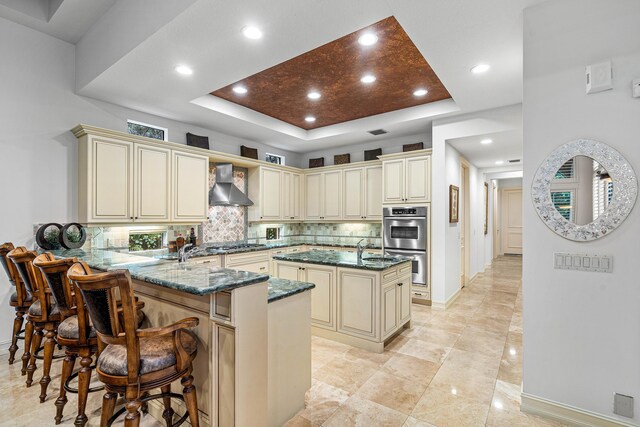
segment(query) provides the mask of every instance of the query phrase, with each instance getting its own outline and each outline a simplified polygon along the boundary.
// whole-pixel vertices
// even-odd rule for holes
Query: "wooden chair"
[[[33,381],[33,375],[36,369],[36,359],[44,359],[43,375],[40,381],[41,388],[40,403],[45,402],[48,385],[51,381],[50,372],[56,341],[57,328],[61,318],[58,306],[53,304],[50,290],[40,271],[34,267],[33,261],[37,256],[36,251],[29,251],[24,247],[19,247],[9,252],[7,256],[13,261],[27,290],[33,295],[34,301],[28,311],[28,321],[32,324],[33,334],[27,369],[27,387],[30,387]],[[46,338],[44,346],[44,356],[39,356],[43,337],[43,331],[46,331]],[[25,351],[28,351],[27,346],[29,339],[27,330],[25,338]]]
[[[5,243],[0,246],[0,261],[9,279],[10,284],[16,288],[10,298],[10,306],[15,307],[16,316],[13,325],[12,341],[9,350],[9,364],[12,365],[15,359],[15,354],[18,350],[17,341],[25,339],[24,335],[20,335],[26,331],[22,328],[24,321],[24,316],[27,312],[33,300],[32,295],[28,293],[13,262],[7,258],[7,254],[16,247],[11,243]],[[26,370],[28,358],[23,360],[22,375],[26,375]]]
[[[88,393],[103,390],[102,386],[90,388],[92,369],[92,356],[98,353],[99,344],[95,330],[90,324],[88,315],[81,294],[74,289],[67,277],[67,273],[70,267],[77,262],[77,258],[57,259],[50,253],[45,253],[37,257],[32,263],[42,272],[62,317],[58,327],[57,340],[60,345],[64,346],[66,356],[63,363],[59,395],[55,402],[56,409],[55,424],[60,424],[63,414],[63,409],[67,402],[66,392],[78,393],[77,415],[73,425],[83,427],[89,420],[85,412]],[[81,358],[80,362],[81,368],[78,373],[72,374],[77,357]],[[69,382],[78,376],[78,389],[71,388]]]
[[[128,270],[119,270],[92,275],[90,268],[83,261],[73,265],[68,272],[69,279],[80,290],[99,339],[107,344],[98,357],[96,370],[107,391],[103,397],[101,427],[107,427],[126,410],[125,427],[138,427],[140,420],[140,408],[142,403],[162,397],[165,408],[163,416],[168,426],[172,426],[173,412],[171,405],[171,397],[185,400],[187,412],[175,425],[181,425],[188,417],[192,426],[199,427],[199,421],[195,386],[193,386],[192,363],[197,353],[197,337],[187,329],[198,325],[198,319],[193,317],[184,319],[166,327],[142,329],[137,329],[135,320],[136,304],[130,276]],[[114,414],[117,394],[125,394],[126,406]],[[171,383],[181,378],[184,394],[171,393]],[[116,299],[116,289],[122,301],[123,325],[119,323]],[[151,389],[161,388],[161,394],[145,396]]]

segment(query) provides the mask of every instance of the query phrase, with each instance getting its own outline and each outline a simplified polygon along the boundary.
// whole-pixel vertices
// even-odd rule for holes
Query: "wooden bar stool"
[[[168,426],[182,424],[188,417],[193,427],[199,427],[199,419],[195,387],[193,386],[192,363],[197,353],[197,337],[187,329],[198,325],[198,319],[193,317],[184,319],[171,325],[159,328],[136,329],[136,305],[130,275],[126,269],[92,275],[90,268],[82,261],[73,265],[68,272],[69,279],[81,292],[99,339],[107,344],[98,357],[96,370],[107,391],[103,397],[101,427],[108,427],[126,410],[125,427],[138,427],[140,420],[139,410],[142,404],[150,400],[162,398],[165,408],[163,415]],[[171,405],[171,397],[185,400],[187,412],[176,424],[172,424],[173,412]],[[114,414],[117,394],[125,394],[126,406]],[[171,383],[181,378],[184,394],[171,393]],[[123,325],[118,322],[118,313],[116,301],[116,289],[122,301]],[[161,388],[161,394],[145,396],[151,389]]]
[[[56,409],[55,424],[60,424],[67,401],[66,392],[78,393],[77,415],[73,425],[83,427],[89,420],[85,412],[88,393],[103,390],[103,386],[90,388],[92,369],[92,356],[98,353],[99,344],[95,330],[90,324],[88,315],[81,294],[74,289],[67,277],[67,272],[72,265],[77,262],[77,258],[57,259],[50,252],[38,256],[32,263],[39,268],[47,282],[61,315],[61,321],[58,327],[57,340],[60,345],[64,346],[66,356],[63,363],[59,395],[55,402]],[[77,357],[80,357],[81,370],[77,373],[72,374]],[[68,383],[77,376],[78,378],[78,389],[73,389]]]
[[[27,369],[27,387],[30,387],[33,381],[33,375],[36,369],[36,359],[44,359],[43,376],[40,381],[41,388],[40,403],[45,402],[48,385],[51,381],[50,372],[56,341],[57,328],[61,318],[57,305],[52,302],[51,293],[40,271],[34,267],[33,261],[37,256],[37,252],[29,251],[24,247],[19,247],[9,252],[7,256],[13,261],[27,290],[33,295],[34,301],[28,311],[28,319],[33,326],[33,336]],[[44,356],[39,355],[44,331],[46,331],[46,338],[44,346]],[[25,336],[25,348],[29,337]]]
[[[26,331],[22,328],[24,321],[24,316],[27,312],[33,300],[32,295],[28,293],[19,275],[13,262],[7,259],[7,254],[16,247],[11,243],[5,243],[0,246],[0,261],[9,279],[10,284],[15,287],[15,292],[13,292],[10,298],[10,306],[15,308],[16,315],[13,326],[12,341],[9,350],[9,364],[12,365],[15,359],[15,354],[18,350],[17,341],[25,339],[24,335],[20,335]],[[26,370],[28,358],[23,360],[22,376],[26,374]]]

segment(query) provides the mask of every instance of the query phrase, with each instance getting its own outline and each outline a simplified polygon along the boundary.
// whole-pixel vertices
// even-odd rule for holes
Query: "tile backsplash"
[[[366,239],[367,243],[378,246],[382,246],[382,225],[378,223],[309,223],[287,224],[257,224],[250,223],[248,229],[248,241],[258,243],[266,243],[266,229],[269,227],[281,227],[281,240],[296,240],[315,244],[330,243],[355,245],[361,239]]]
[[[201,238],[204,243],[220,242],[243,241],[247,235],[247,207],[219,206],[210,206],[208,213],[208,221],[202,223],[202,233]],[[234,167],[233,176],[235,185],[247,195],[248,189],[247,184],[247,169]],[[210,164],[209,175],[209,188],[211,189],[215,183],[215,166]]]

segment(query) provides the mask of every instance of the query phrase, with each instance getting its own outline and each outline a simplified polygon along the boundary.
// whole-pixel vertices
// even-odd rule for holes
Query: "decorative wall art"
[[[484,186],[484,200],[485,206],[484,213],[485,211],[484,222],[484,235],[488,235],[488,222],[489,214],[488,216],[489,206],[489,185],[485,181]]]
[[[459,187],[450,184],[449,191],[449,223],[457,223],[459,220]]]

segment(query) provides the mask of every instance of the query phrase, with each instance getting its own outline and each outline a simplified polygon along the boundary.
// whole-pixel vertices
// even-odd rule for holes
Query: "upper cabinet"
[[[404,154],[406,157],[399,155],[384,156],[389,159],[383,159],[383,177],[382,181],[383,193],[383,203],[388,204],[417,204],[430,202],[431,176],[431,155],[414,155]]]
[[[306,174],[305,179],[305,198],[306,202],[305,207],[305,220],[338,220],[342,219],[342,202],[343,180],[343,173],[342,169],[337,169],[323,172],[311,173]]]
[[[288,221],[301,219],[301,190],[302,174],[263,166],[249,170],[249,197],[255,204],[249,207],[249,221]]]
[[[208,157],[189,153],[184,153],[151,143],[140,143],[114,137],[84,133],[79,131],[78,204],[79,222],[87,224],[100,224],[142,222],[150,223],[203,221],[207,217],[208,203]]]
[[[344,169],[343,214],[343,218],[347,220],[380,220],[382,216],[382,193],[381,189],[382,173],[382,166],[375,166],[371,167],[364,167]]]

